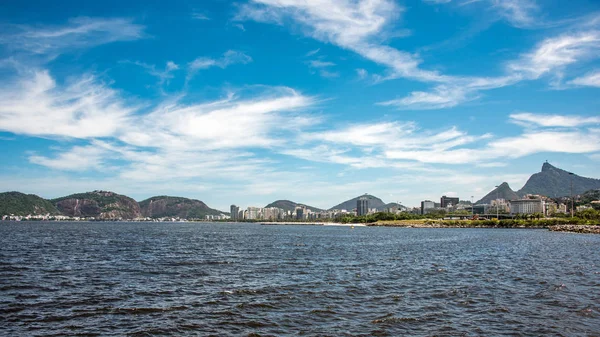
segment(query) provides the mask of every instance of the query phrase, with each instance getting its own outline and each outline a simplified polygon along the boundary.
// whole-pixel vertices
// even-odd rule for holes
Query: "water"
[[[543,230],[476,229],[405,229],[397,228],[294,226],[263,226],[251,224],[149,223],[0,223],[0,335],[117,335],[148,336],[152,335],[277,336],[379,336],[424,335],[488,336],[495,335],[549,336],[600,336],[600,236],[550,232]]]

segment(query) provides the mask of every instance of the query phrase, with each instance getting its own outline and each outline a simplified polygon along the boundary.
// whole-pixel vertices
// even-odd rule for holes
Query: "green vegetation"
[[[0,193],[0,215],[16,215],[21,216],[32,215],[59,214],[59,212],[51,202],[36,195],[30,194],[25,194],[18,192],[6,192],[4,193]]]
[[[229,214],[209,207],[203,202],[199,200],[185,198],[181,197],[163,196],[157,196],[138,202],[143,216],[154,218],[176,217],[188,219],[204,219],[206,215],[212,215]]]
[[[364,216],[345,216],[335,220],[345,224],[360,223],[388,226],[399,225],[397,226],[414,225],[449,227],[499,227],[503,228],[522,227],[545,227],[555,225],[573,224],[584,225],[600,225],[600,212],[593,209],[588,209],[576,213],[574,218],[566,217],[558,218],[544,218],[542,214],[517,215],[514,219],[492,220],[443,220],[444,217],[456,216],[465,214],[442,214],[442,212],[423,215],[417,215],[405,213],[395,214],[381,212]]]
[[[357,204],[357,200],[365,196],[369,201],[369,208],[375,208],[381,210],[386,207],[386,204],[380,199],[372,195],[361,195],[341,203],[337,205],[330,208],[331,209],[342,209],[351,210],[356,208]]]
[[[348,215],[340,217],[334,220],[345,224],[352,223],[374,223],[380,221],[389,221],[406,220],[410,220],[425,219],[426,217],[419,215],[404,213],[396,214],[384,212],[380,212],[376,213],[363,216],[356,216]],[[431,218],[438,218],[434,216]],[[431,217],[431,214],[427,215]]]
[[[304,206],[308,209],[309,209],[313,212],[318,212],[322,211],[321,209],[314,207],[302,204],[299,204],[295,202],[288,200],[277,200],[265,206],[265,208],[267,208],[274,207],[283,209],[286,211],[294,211],[297,206]]]
[[[125,197],[114,193],[98,191],[93,192],[79,193],[66,196],[49,200],[53,203],[56,204],[62,201],[70,199],[78,199],[82,200],[84,199],[96,201],[100,206],[116,203],[120,201],[120,198]]]

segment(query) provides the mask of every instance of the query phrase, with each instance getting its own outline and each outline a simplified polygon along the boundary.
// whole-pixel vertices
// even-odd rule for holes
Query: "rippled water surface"
[[[293,335],[368,336],[437,335],[478,336],[507,335],[540,336],[600,336],[600,236],[549,232],[544,230],[478,229],[421,229],[315,226],[264,226],[251,224],[167,223],[0,223],[0,335],[22,335],[183,335],[246,336]]]

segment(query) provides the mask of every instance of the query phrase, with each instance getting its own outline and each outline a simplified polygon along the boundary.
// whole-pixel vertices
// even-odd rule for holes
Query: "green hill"
[[[298,206],[304,206],[308,209],[309,209],[313,212],[318,212],[322,211],[321,209],[303,204],[299,204],[289,200],[277,200],[265,206],[265,208],[275,207],[278,208],[283,209],[286,211],[294,211],[294,209]]]
[[[132,198],[112,192],[106,191],[95,191],[91,192],[74,194],[51,200],[51,201],[62,214],[75,217],[93,217],[99,219],[133,219],[141,216],[140,208],[137,202]]]
[[[185,198],[181,197],[165,196],[156,196],[139,202],[142,214],[145,217],[157,218],[168,217],[177,217],[187,219],[200,219],[205,218],[206,215],[212,215],[229,214],[209,207],[203,202],[199,200]]]
[[[0,194],[0,215],[18,215],[22,216],[29,215],[43,215],[47,214],[56,215],[60,213],[51,202],[36,195],[17,192],[5,192]]]
[[[337,209],[345,209],[349,211],[354,210],[357,206],[357,200],[362,197],[367,197],[369,201],[367,206],[370,208],[375,208],[378,210],[382,210],[386,208],[386,204],[380,199],[374,196],[366,194],[367,195],[362,195],[343,202],[337,205],[330,208],[330,210]]]

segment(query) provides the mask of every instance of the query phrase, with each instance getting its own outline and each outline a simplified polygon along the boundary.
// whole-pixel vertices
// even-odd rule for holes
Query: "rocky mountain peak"
[[[558,169],[549,163],[545,161],[542,167],[541,172],[546,172],[548,171],[554,170]]]

